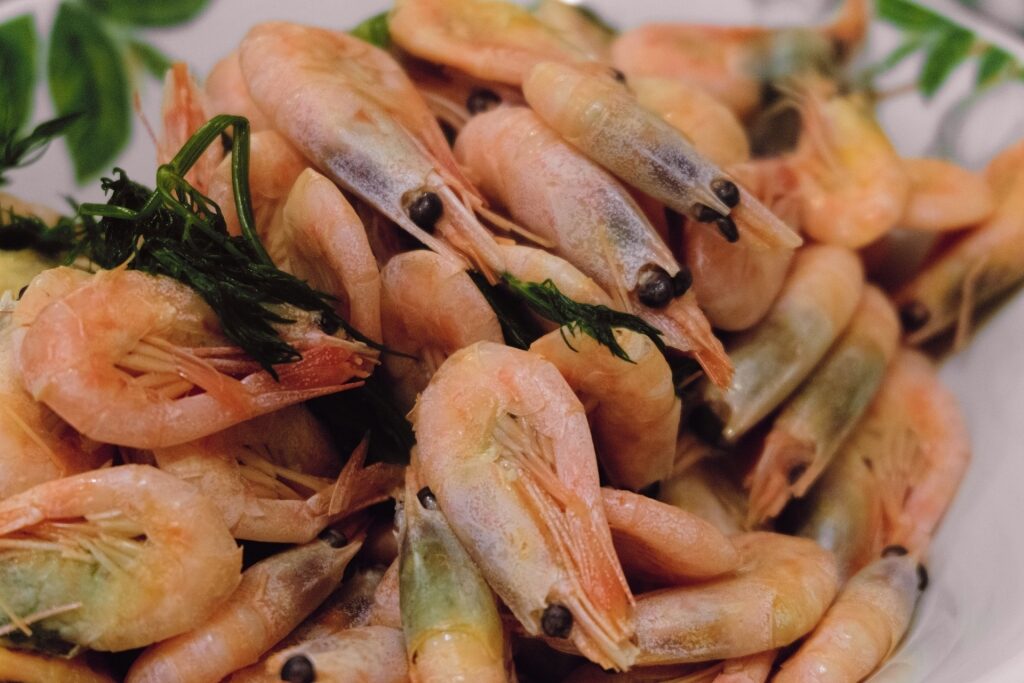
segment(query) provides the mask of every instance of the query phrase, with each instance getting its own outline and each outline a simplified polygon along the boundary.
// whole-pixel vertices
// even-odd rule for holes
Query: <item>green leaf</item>
[[[127,44],[132,55],[146,71],[150,73],[154,78],[163,79],[166,72],[172,65],[172,60],[160,50],[150,44],[136,40],[132,40]]]
[[[979,62],[976,80],[976,86],[982,87],[991,84],[1015,62],[1014,58],[1010,54],[999,48],[994,46],[989,46],[982,55]]]
[[[131,127],[131,112],[128,83],[119,50],[93,13],[76,5],[65,2],[61,4],[51,33],[48,66],[50,92],[57,114],[64,115],[80,111],[82,117],[68,130],[67,141],[78,181],[82,182],[107,168],[129,139]]]
[[[22,167],[35,162],[45,151],[51,141],[64,133],[79,117],[79,113],[73,113],[58,118],[46,121],[38,125],[27,135],[19,138],[13,134],[0,141],[0,185],[6,184],[7,180],[4,174],[7,170]]]
[[[136,26],[151,27],[163,27],[184,23],[194,18],[208,6],[210,0],[85,0],[86,4],[94,10],[116,21]]]
[[[895,49],[891,52],[873,69],[873,73],[878,74],[888,71],[895,67],[921,48],[923,43],[919,38],[911,38]]]
[[[391,40],[390,33],[387,21],[388,12],[383,12],[365,20],[350,31],[352,35],[383,49],[387,49],[391,44]]]
[[[924,8],[909,0],[877,0],[877,13],[878,17],[888,22],[905,29],[917,31],[933,30],[950,26],[950,22],[942,16],[930,10]]]
[[[967,30],[957,27],[949,27],[930,48],[918,80],[919,88],[925,97],[933,96],[956,68],[967,58],[975,41],[973,34]]]
[[[25,14],[0,25],[0,108],[0,136],[12,136],[18,132],[28,120],[32,104],[36,75],[36,62],[37,40],[33,16]]]

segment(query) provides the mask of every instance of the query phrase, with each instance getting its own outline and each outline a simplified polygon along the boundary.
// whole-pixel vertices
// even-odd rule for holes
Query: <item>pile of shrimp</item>
[[[918,344],[938,338],[941,348],[967,343],[973,313],[1024,280],[1024,142],[1006,150],[979,174],[938,159],[901,159],[873,116],[873,94],[852,89],[846,77],[868,26],[866,0],[848,0],[827,24],[781,30],[652,23],[617,34],[566,3],[544,0],[533,11],[501,0],[398,0],[386,17],[391,43],[379,48],[341,29],[277,22],[258,25],[200,81],[178,64],[167,73],[159,156],[165,163],[199,126],[218,113],[246,116],[252,128],[249,182],[259,236],[277,266],[331,295],[339,313],[364,339],[322,331],[308,313],[288,310],[278,332],[302,354],[270,375],[234,346],[197,292],[167,277],[24,260],[4,274],[0,313],[0,679],[17,681],[244,682],[654,681],[740,683],[866,680],[900,645],[926,585],[929,545],[971,458],[967,431],[954,397]],[[361,387],[371,375],[383,380],[415,431],[408,465],[368,461],[368,442],[344,453],[307,404],[311,399]],[[631,314],[661,333],[613,330],[625,360],[577,326],[532,320],[541,335],[517,346],[489,295],[509,279],[552,285],[573,301]],[[216,148],[199,159],[188,180],[222,207],[228,228],[237,234],[230,152]],[[3,206],[51,220],[51,212],[4,197]]]

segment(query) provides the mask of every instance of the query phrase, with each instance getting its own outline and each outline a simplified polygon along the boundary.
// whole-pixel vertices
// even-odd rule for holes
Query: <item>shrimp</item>
[[[905,330],[911,343],[921,343],[955,325],[957,329],[956,344],[963,344],[969,331],[970,321],[975,308],[991,301],[1024,279],[1024,156],[1024,140],[1005,151],[992,161],[986,171],[986,177],[994,192],[996,208],[992,216],[979,227],[966,233],[941,254],[900,291],[897,298]]]
[[[283,336],[304,354],[300,361],[276,366],[279,382],[243,356],[217,332],[219,325],[212,311],[193,290],[175,280],[119,269],[98,272],[68,294],[38,310],[42,290],[31,286],[15,312],[15,352],[22,383],[36,401],[40,401],[84,435],[96,441],[146,449],[166,447],[198,439],[254,417],[296,403],[359,385],[351,380],[365,376],[373,355],[365,345],[323,333],[310,313],[290,309],[284,312],[297,322],[282,329]]]
[[[419,250],[395,255],[381,271],[381,303],[385,346],[399,353],[384,355],[383,367],[393,381],[396,399],[403,412],[411,409],[417,396],[427,385],[432,375],[448,356],[460,349],[478,341],[504,342],[501,326],[495,313],[467,273],[459,267],[431,252]]]
[[[909,555],[892,555],[875,561],[852,578],[814,631],[794,655],[785,662],[774,680],[780,683],[802,683],[809,681],[824,683],[856,683],[863,680],[895,650],[908,628],[918,599],[926,585],[927,575],[914,557]]]
[[[703,664],[695,665],[689,664],[647,667],[639,667],[623,673],[606,671],[592,664],[584,664],[573,671],[564,683],[713,683],[722,668],[721,664],[707,665]]]
[[[777,649],[726,661],[723,666],[720,674],[714,679],[713,683],[764,683],[768,680],[778,654]]]
[[[402,629],[402,624],[400,602],[400,585],[399,560],[397,557],[388,568],[381,579],[375,590],[372,604],[367,617],[367,624],[374,626],[384,626],[397,629]]]
[[[328,638],[315,640],[279,652],[267,661],[266,670],[274,676],[273,681],[290,680],[314,680],[320,683],[347,683],[354,680],[363,683],[407,683],[409,679],[404,640],[401,630],[382,626],[366,626],[347,630]]]
[[[634,493],[604,488],[602,492],[605,511],[619,557],[631,577],[672,585],[696,579],[708,579],[730,572],[739,566],[740,556],[729,540],[709,522],[683,510]]]
[[[856,249],[871,243],[899,224],[906,211],[912,185],[905,166],[860,95],[836,96],[821,92],[819,84],[811,83],[799,97],[803,125],[798,146],[790,165],[799,175],[803,230],[818,241]]]
[[[680,213],[702,222],[715,222],[729,241],[745,238],[754,247],[798,247],[801,243],[801,238],[724,172],[697,152],[680,132],[652,112],[645,110],[625,88],[610,78],[591,74],[566,64],[547,62],[536,65],[523,85],[526,100],[541,119],[581,152],[628,183]]]
[[[527,108],[501,108],[473,118],[456,141],[456,155],[468,167],[485,192],[509,208],[514,219],[555,244],[556,252],[598,283],[613,297],[615,308],[637,314],[662,331],[668,344],[683,351],[692,352],[717,382],[727,382],[731,369],[725,352],[696,303],[694,295],[686,291],[689,279],[627,191],[612,178],[564,142]]]
[[[604,63],[611,63],[611,45],[615,36],[614,30],[603,23],[601,19],[583,7],[564,0],[540,0],[532,10],[533,15],[546,26],[554,31],[566,42],[590,59]]]
[[[246,445],[239,434],[230,429],[199,441],[153,451],[153,455],[159,468],[190,483],[216,503],[235,538],[280,543],[305,543],[310,541],[330,523],[356,511],[387,499],[400,481],[401,474],[398,466],[379,463],[363,468],[367,443],[363,442],[351,456],[336,481],[305,474],[266,458]]]
[[[750,27],[728,27],[662,23],[644,25],[626,32],[617,38],[612,47],[613,61],[632,80],[646,76],[669,78],[706,91],[743,118],[748,117],[760,103],[763,82],[783,80],[812,68],[830,72],[838,59],[850,54],[863,39],[868,25],[868,3],[864,0],[847,0],[833,22],[818,29],[769,29]]]
[[[656,113],[685,136],[691,143],[696,151],[714,164],[723,168],[750,160],[750,148],[746,133],[741,123],[731,110],[703,89],[681,81],[664,78],[646,77],[630,79],[628,84],[640,105]]]
[[[418,442],[412,460],[454,531],[487,580],[530,635],[544,634],[571,643],[598,665],[626,669],[636,657],[632,621],[632,597],[618,563],[603,509],[594,452],[583,408],[555,367],[534,354],[482,341],[452,355],[436,373],[411,415]]]
[[[63,683],[114,683],[114,679],[107,675],[98,671],[82,659],[68,659],[46,656],[34,653],[22,652],[0,648],[0,679],[12,683],[45,683],[56,681]]]
[[[767,313],[783,285],[794,254],[791,248],[755,249],[741,243],[733,244],[725,243],[710,225],[687,220],[682,258],[693,276],[693,290],[701,308],[714,328],[729,331],[741,331],[756,325]],[[774,159],[759,159],[730,167],[730,171],[740,184],[746,187],[774,213],[794,228],[799,224],[796,204],[792,199],[797,180],[786,162]]]
[[[803,248],[797,255],[783,290],[765,319],[738,339],[729,354],[736,370],[732,384],[724,390],[712,384],[706,385],[703,395],[706,406],[702,416],[708,419],[707,431],[719,431],[725,441],[733,443],[782,402],[810,373],[851,319],[863,289],[863,270],[857,255],[847,250],[825,244]]]
[[[357,38],[343,33],[279,22],[261,24],[251,29],[239,48],[242,70],[254,101],[284,136],[326,175],[373,206],[430,249],[458,263],[464,263],[461,252],[486,274],[500,273],[504,269],[494,238],[477,220],[473,210],[482,203],[456,165],[447,142],[436,121],[410,80],[390,55]],[[452,246],[431,235],[435,226]]]
[[[640,654],[636,662],[641,665],[684,663],[736,658],[786,646],[812,630],[833,600],[838,587],[836,567],[831,555],[809,540],[763,532],[738,535],[733,540],[742,558],[740,568],[735,572],[709,582],[657,591],[639,596],[636,609],[637,636]]]
[[[25,647],[59,649],[62,654],[80,647],[116,651],[140,647],[191,629],[211,616],[239,583],[242,555],[213,504],[187,484],[150,466],[127,465],[84,473],[44,483],[0,502],[0,616],[3,642]]]
[[[612,306],[612,299],[595,281],[588,277],[572,264],[560,257],[542,249],[520,245],[501,245],[507,268],[506,272],[524,282],[542,282],[550,279],[562,294],[575,301],[586,304]],[[547,322],[551,330],[558,327],[552,323]]]
[[[700,517],[713,525],[728,537],[746,531],[747,507],[747,498],[741,487],[720,464],[709,458],[696,463],[682,472],[662,482],[659,493],[659,500]]]
[[[492,81],[476,79],[461,72],[412,59],[403,61],[403,67],[428,106],[438,120],[450,142],[469,119],[478,114],[503,104],[521,105],[524,101],[518,88]]]
[[[157,164],[169,163],[189,139],[210,117],[204,93],[193,80],[185,63],[174,63],[165,75],[162,113],[163,125],[163,134],[157,144]],[[185,176],[186,181],[201,192],[205,193],[212,175],[223,157],[223,149],[218,145],[210,145],[201,155]]]
[[[319,605],[340,583],[346,567],[362,545],[363,535],[356,525],[350,525],[349,531],[358,532],[350,539],[339,529],[328,529],[321,538],[284,551],[259,562],[246,570],[238,587],[216,611],[196,628],[148,648],[133,664],[126,677],[126,683],[171,683],[177,681],[217,681],[237,670],[253,663],[268,649],[283,638]]]
[[[899,339],[899,323],[896,312],[884,293],[871,285],[864,289],[859,305],[844,333],[775,420],[757,464],[749,479],[750,493],[750,522],[759,522],[778,515],[791,496],[803,497],[825,469],[838,449],[853,430],[882,383],[886,368],[897,350]]]
[[[242,72],[238,50],[236,49],[216,63],[207,75],[204,85],[204,89],[207,111],[210,116],[225,114],[243,116],[249,121],[250,130],[254,133],[271,129],[272,125],[253,100]],[[258,161],[259,156],[252,154],[250,159]]]
[[[676,394],[671,369],[661,352],[648,337],[625,329],[615,329],[615,337],[632,362],[616,357],[594,339],[579,331],[564,327],[539,338],[529,349],[554,364],[585,406],[598,455],[605,472],[613,485],[634,490],[639,490],[666,477],[672,467],[682,405]]]
[[[404,502],[404,530],[399,561],[401,614],[411,678],[422,683],[503,683],[508,680],[505,668],[505,637],[495,598],[473,561],[455,536],[438,507],[437,502],[429,488],[420,488],[414,472],[407,474]]]
[[[476,78],[520,87],[535,63],[548,60],[571,61],[587,61],[588,55],[575,45],[558,29],[551,27],[521,7],[505,0],[397,0],[387,19],[392,38],[399,47],[413,55],[431,62],[453,67]]]
[[[899,225],[906,228],[933,231],[948,231],[981,224],[991,217],[995,209],[994,194],[985,179],[974,173],[945,160],[925,158],[902,159],[902,164],[911,184],[910,194]]]

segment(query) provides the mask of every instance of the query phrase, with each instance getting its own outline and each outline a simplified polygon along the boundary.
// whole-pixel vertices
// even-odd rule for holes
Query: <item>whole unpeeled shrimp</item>
[[[555,365],[586,407],[598,456],[611,483],[619,487],[638,490],[666,477],[672,466],[680,419],[681,403],[676,395],[671,369],[660,351],[648,337],[622,328],[614,331],[617,340],[632,362],[628,362],[617,357],[591,337],[577,330],[562,328],[536,340],[529,349]]]
[[[910,180],[910,194],[899,225],[911,229],[934,231],[948,231],[981,224],[990,217],[995,209],[995,202],[992,190],[983,177],[946,160],[926,158],[902,159],[904,170]]]
[[[340,583],[345,569],[362,544],[362,533],[349,540],[339,530],[329,529],[321,538],[279,553],[257,563],[243,573],[241,582],[225,603],[219,605],[210,618],[194,629],[150,647],[133,664],[126,678],[126,683],[167,683],[195,681],[217,681],[231,673],[254,662],[268,649],[284,637],[318,606]]]
[[[593,279],[612,296],[615,307],[639,315],[663,332],[667,345],[693,353],[716,382],[727,383],[731,369],[725,352],[697,305],[694,295],[686,291],[690,281],[626,189],[613,178],[563,141],[534,114],[526,108],[500,108],[472,119],[457,139],[456,152],[484,191],[507,207],[516,220],[554,244],[556,252]]]
[[[800,178],[799,194],[802,204],[802,229],[818,241],[855,249],[867,245],[898,225],[906,210],[912,185],[905,166],[860,95],[837,96],[821,92],[818,85],[812,84],[802,96],[802,130],[799,144],[791,163]]]
[[[403,635],[401,630],[384,626],[363,626],[342,631],[329,638],[319,639],[284,650],[267,660],[266,669],[274,676],[270,680],[276,682],[282,680],[281,674],[291,661],[300,662],[304,670],[312,670],[316,681],[323,683],[347,683],[351,681],[362,683],[406,683],[410,680]]]
[[[215,612],[240,581],[241,554],[215,506],[187,484],[150,466],[127,465],[89,472],[47,482],[0,502],[0,583],[2,632],[4,641],[17,640],[20,646],[53,647],[54,642],[100,650],[127,650],[167,638],[197,626]]]
[[[724,172],[697,152],[677,129],[640,105],[626,88],[609,77],[593,74],[566,64],[546,62],[535,66],[523,85],[525,97],[538,116],[581,152],[628,183],[680,213],[705,222],[715,222],[728,240],[746,239],[752,246],[796,248],[802,239]]]
[[[777,417],[750,479],[750,522],[759,522],[779,514],[791,496],[802,497],[820,476],[844,441],[852,432],[882,383],[886,368],[897,350],[899,339],[899,323],[896,312],[884,293],[872,286],[867,286],[846,330]]]
[[[0,678],[11,683],[47,683],[53,681],[64,683],[114,683],[114,679],[91,666],[84,659],[69,659],[0,648]]]
[[[1024,140],[1007,149],[991,162],[986,172],[986,178],[993,189],[997,207],[993,215],[979,227],[966,233],[933,261],[904,288],[897,297],[905,329],[911,342],[918,343],[931,338],[955,325],[957,329],[957,342],[963,342],[969,330],[971,318],[976,308],[994,299],[1024,279]]]
[[[322,333],[312,315],[298,310],[285,311],[296,322],[283,328],[282,335],[304,355],[300,361],[277,366],[279,382],[244,356],[221,335],[215,314],[192,289],[172,279],[120,269],[93,274],[53,302],[44,288],[30,287],[14,314],[16,357],[23,385],[36,400],[41,401],[80,432],[97,441],[139,448],[161,448],[197,439],[267,412],[354,386],[352,381],[368,374],[373,354],[362,344]],[[61,278],[62,269],[41,275],[49,279]]]
[[[812,630],[834,598],[838,587],[835,563],[830,554],[809,540],[769,533],[759,532],[735,536],[733,540],[742,557],[740,567],[735,572],[709,582],[657,591],[637,597],[637,636],[640,653],[637,662],[642,665],[695,662],[742,657],[788,645]]]
[[[915,558],[909,555],[894,555],[877,560],[862,570],[850,580],[814,631],[795,654],[785,662],[774,680],[780,683],[857,683],[863,680],[895,650],[909,626],[918,599],[925,586],[926,576]]]
[[[848,250],[826,245],[814,245],[799,251],[783,289],[767,317],[737,340],[729,353],[736,369],[732,384],[725,390],[711,384],[705,386],[704,397],[714,422],[720,423],[721,435],[726,441],[734,442],[788,397],[811,372],[849,322],[860,298],[863,287],[863,269],[857,256]]]
[[[382,360],[384,368],[394,382],[395,397],[403,411],[411,409],[417,396],[427,385],[432,375],[449,355],[478,341],[504,342],[501,327],[494,311],[467,273],[457,265],[425,250],[417,250],[393,256],[381,271],[381,303],[384,345],[401,354],[386,354]]]
[[[405,497],[403,502],[404,526],[400,557],[400,598],[402,621],[411,678],[421,683],[503,683],[508,680],[505,667],[505,636],[494,595],[478,569],[445,520],[430,489],[420,487],[412,471],[407,474]]]
[[[602,504],[595,455],[583,407],[554,366],[534,354],[482,341],[451,356],[435,375],[411,414],[418,442],[413,458],[423,484],[430,488],[450,525],[495,591],[529,633],[567,640],[592,660],[606,667],[628,668],[636,657],[632,621],[632,599],[616,557]]]
[[[339,32],[278,22],[258,25],[251,30],[239,48],[242,71],[254,101],[284,136],[330,178],[369,203],[421,242],[443,256],[462,262],[452,245],[486,273],[501,273],[504,267],[492,235],[477,221],[472,208],[480,205],[474,189],[463,179],[435,118],[400,66],[385,52],[357,38]],[[431,235],[435,226],[452,246]]]
[[[253,100],[242,72],[237,48],[216,63],[207,75],[204,85],[205,98],[207,113],[210,117],[221,114],[239,115],[249,119],[250,129],[253,133],[273,128],[270,122]],[[251,160],[258,160],[258,155],[251,154]],[[223,203],[220,207],[225,208]]]

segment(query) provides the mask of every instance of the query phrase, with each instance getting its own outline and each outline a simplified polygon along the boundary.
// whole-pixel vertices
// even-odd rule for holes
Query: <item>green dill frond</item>
[[[522,300],[502,286],[491,285],[481,273],[470,270],[469,275],[496,315],[502,330],[503,336],[507,345],[524,350],[543,334],[522,304]]]
[[[76,226],[74,219],[62,216],[54,226],[50,226],[36,216],[19,214],[11,208],[0,210],[0,251],[15,251],[25,249],[30,249],[46,257],[55,258],[68,251],[75,244]]]
[[[391,37],[388,22],[388,12],[383,12],[366,19],[350,31],[351,35],[383,49],[388,49],[391,45]]]
[[[614,328],[624,328],[648,336],[664,354],[666,348],[659,330],[637,316],[617,311],[606,306],[580,303],[564,295],[550,279],[540,283],[522,281],[505,272],[502,277],[506,286],[532,310],[542,317],[576,332],[588,335],[607,348],[617,357],[628,362],[633,362],[615,338]]]
[[[0,142],[0,186],[5,185],[9,182],[5,175],[8,170],[24,167],[36,161],[45,151],[51,141],[66,132],[69,126],[77,120],[80,114],[74,113],[45,121],[36,126],[31,132],[24,136],[19,138],[13,130],[0,132],[3,138]]]

